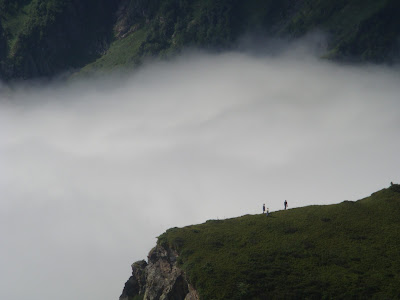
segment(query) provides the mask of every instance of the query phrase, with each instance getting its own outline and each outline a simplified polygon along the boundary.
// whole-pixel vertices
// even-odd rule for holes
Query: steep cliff
[[[199,297],[196,291],[188,281],[185,272],[177,266],[178,253],[168,248],[158,245],[148,254],[148,264],[144,261],[139,261],[132,264],[132,275],[126,283],[119,300],[131,300],[135,299],[156,300],[198,300]]]

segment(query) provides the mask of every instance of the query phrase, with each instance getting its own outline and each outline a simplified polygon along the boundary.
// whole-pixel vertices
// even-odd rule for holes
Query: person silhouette
[[[286,210],[288,206],[288,204],[286,200],[284,202],[284,209]]]
[[[263,204],[263,215],[265,212],[265,204]]]

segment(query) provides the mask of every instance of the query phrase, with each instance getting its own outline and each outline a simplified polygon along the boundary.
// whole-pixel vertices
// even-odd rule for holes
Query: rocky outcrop
[[[132,275],[129,279],[125,284],[122,295],[120,296],[120,300],[127,300],[132,298],[137,295],[143,295],[145,291],[146,286],[145,275],[145,269],[147,265],[147,263],[143,260],[139,261],[132,264]]]
[[[178,253],[174,250],[167,248],[158,245],[149,252],[147,264],[144,260],[132,263],[132,275],[126,283],[119,300],[131,300],[135,299],[154,300],[199,300],[198,293],[188,281],[185,272],[177,266]]]
[[[136,1],[128,0],[120,0],[120,2],[116,14],[116,21],[114,27],[114,33],[116,38],[120,39],[124,38],[131,33],[139,29],[144,23],[149,22],[149,18],[150,14],[148,10],[148,5],[147,0],[134,0]]]
[[[392,191],[400,193],[400,184],[394,184],[391,182],[390,190],[392,190]]]

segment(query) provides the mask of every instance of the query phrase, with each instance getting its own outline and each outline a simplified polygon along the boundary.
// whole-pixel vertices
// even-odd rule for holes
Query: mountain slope
[[[168,230],[158,238],[158,247],[177,254],[177,266],[183,270],[187,280],[196,290],[201,299],[290,299],[294,298],[311,299],[338,299],[349,298],[364,299],[368,298],[393,299],[400,297],[400,218],[400,185],[394,185],[357,202],[345,201],[336,205],[306,207],[274,212],[269,216],[261,215],[251,215],[225,220],[210,220],[203,224]]]
[[[239,38],[248,33],[264,37],[277,37],[287,39],[299,38],[308,33],[317,31],[324,32],[328,38],[326,56],[334,59],[383,63],[394,63],[399,57],[400,18],[400,2],[396,0],[383,0],[379,1],[367,0],[228,0],[97,0],[15,0],[0,0],[0,77],[5,78],[31,78],[41,76],[51,76],[64,71],[78,69],[86,66],[85,72],[106,71],[116,67],[130,67],[140,64],[143,58],[150,56],[163,57],[176,54],[185,47],[192,47],[216,50],[232,49],[236,46]]]
[[[261,37],[277,37],[287,39],[299,38],[309,33],[317,31],[325,33],[328,38],[326,56],[333,59],[363,62],[366,61],[379,63],[396,61],[399,53],[400,21],[397,17],[400,13],[400,3],[394,0],[374,1],[348,0],[344,1],[322,0],[297,1],[293,0],[271,0],[267,1],[255,0],[244,1],[234,0],[204,1],[178,1],[174,0],[162,1],[153,0],[143,4],[139,1],[125,1],[123,17],[117,23],[123,34],[117,35],[119,40],[136,34],[137,30],[145,31],[145,38],[140,40],[140,46],[127,55],[113,51],[106,53],[101,59],[101,64],[95,63],[88,66],[86,70],[94,70],[113,65],[116,57],[123,57],[125,62],[137,64],[140,58],[147,56],[167,56],[178,52],[184,47],[206,48],[214,50],[229,49],[236,46],[239,38],[248,33],[255,33]]]
[[[74,0],[70,1],[62,0],[19,0],[14,2],[6,0],[0,0],[0,18],[7,42],[6,56],[0,56],[3,66],[1,73],[3,78],[30,78],[53,75],[74,68],[78,68],[100,56],[108,47],[108,42],[112,37],[112,26],[114,19],[114,12],[117,7],[116,1],[108,0],[88,0],[82,1]]]

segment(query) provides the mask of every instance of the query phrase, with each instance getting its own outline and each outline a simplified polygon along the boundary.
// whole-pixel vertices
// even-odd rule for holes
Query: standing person
[[[288,206],[288,204],[286,200],[284,202],[284,209],[286,210]]]
[[[266,215],[267,216],[269,216],[269,208],[267,208]]]
[[[263,204],[263,215],[265,212],[265,204]]]

